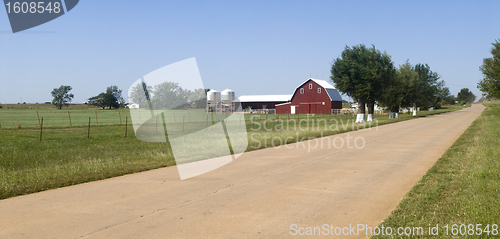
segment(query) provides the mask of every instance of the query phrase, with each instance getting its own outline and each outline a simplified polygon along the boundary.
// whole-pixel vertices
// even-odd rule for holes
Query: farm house
[[[309,79],[297,87],[289,102],[276,105],[276,114],[331,114],[333,110],[342,110],[342,99],[338,91],[330,84],[326,81],[309,78]]]

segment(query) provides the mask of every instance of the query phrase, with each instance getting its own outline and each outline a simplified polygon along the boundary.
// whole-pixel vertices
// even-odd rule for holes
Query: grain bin
[[[224,103],[225,104],[231,104],[235,99],[235,92],[229,89],[228,89],[221,91],[221,99]]]
[[[220,92],[215,90],[211,90],[207,92],[207,102],[212,105],[216,105],[219,100],[220,102],[221,96]]]

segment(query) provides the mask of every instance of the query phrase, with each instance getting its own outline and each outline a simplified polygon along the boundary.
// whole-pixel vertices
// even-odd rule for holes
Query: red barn
[[[338,91],[330,84],[327,81],[314,79],[311,78],[306,81],[297,87],[290,101],[286,103],[276,105],[276,114],[331,114],[332,109],[342,109],[342,99]]]

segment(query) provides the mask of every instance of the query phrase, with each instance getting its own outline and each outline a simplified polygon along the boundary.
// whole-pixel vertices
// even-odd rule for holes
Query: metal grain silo
[[[225,104],[231,104],[235,99],[235,92],[229,89],[228,89],[221,91],[221,99],[224,103]]]
[[[215,105],[220,101],[221,97],[221,93],[216,90],[211,90],[207,92],[207,102],[212,105]]]

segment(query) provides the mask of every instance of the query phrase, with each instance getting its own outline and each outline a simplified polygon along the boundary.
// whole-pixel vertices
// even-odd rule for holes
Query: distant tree
[[[362,44],[351,48],[346,46],[340,57],[334,60],[331,69],[331,79],[334,83],[339,91],[354,99],[357,99],[358,105],[358,114],[356,122],[364,122],[365,104],[368,103],[369,117],[368,121],[373,119],[373,112],[375,101],[382,99],[383,89],[388,86],[390,81],[395,75],[395,69],[389,55],[382,53],[373,46],[371,48],[367,48]]]
[[[491,44],[494,46],[491,50],[492,57],[483,59],[483,64],[480,69],[484,76],[483,80],[478,83],[478,87],[488,98],[493,97],[500,98],[500,40],[495,40],[496,42]]]
[[[122,90],[121,90],[116,86],[111,86],[107,88],[106,93],[106,103],[109,108],[119,108],[121,104],[122,106],[124,103],[124,101],[122,97]]]
[[[54,98],[53,97],[52,104],[53,104],[60,109],[61,109],[63,105],[64,105],[68,106],[69,102],[71,102],[74,97],[74,95],[69,93],[72,89],[72,87],[70,86],[66,86],[62,85],[58,88],[54,88],[52,92],[51,93]]]
[[[439,105],[446,105],[444,104],[454,105],[456,100],[454,95],[451,95],[448,87],[444,87],[444,81],[438,88],[438,93],[437,102],[441,104]]]
[[[134,86],[130,94],[129,99],[130,103],[134,103],[139,104],[139,108],[143,108],[147,105],[147,101],[150,100],[150,94],[153,90],[153,87],[149,86],[144,82],[141,82],[141,83]]]
[[[189,96],[189,92],[181,88],[178,83],[172,82],[164,82],[154,86],[153,95],[151,98],[151,102],[154,108],[159,109],[172,109],[176,108],[183,107],[188,104]]]
[[[123,99],[121,95],[122,91],[116,86],[111,86],[107,88],[106,92],[100,93],[99,95],[92,97],[88,99],[89,104],[101,107],[105,110],[105,107],[109,107],[109,109],[114,108],[119,108],[121,104],[122,105],[124,104]]]
[[[100,93],[99,95],[92,97],[88,99],[88,104],[91,105],[101,107],[104,109],[105,109],[106,105],[106,94],[104,93]]]
[[[457,101],[459,102],[472,103],[475,101],[476,97],[468,88],[464,88],[460,90],[460,91],[457,95]]]
[[[189,91],[189,101],[192,107],[197,108],[205,108],[207,103],[206,95],[207,89],[206,89],[198,88],[200,89],[196,89],[193,91]]]

